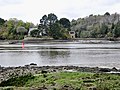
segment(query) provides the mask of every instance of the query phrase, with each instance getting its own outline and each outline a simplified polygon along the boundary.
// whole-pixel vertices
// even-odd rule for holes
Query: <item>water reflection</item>
[[[62,58],[69,57],[70,51],[39,51],[38,54],[39,52],[40,56],[44,57],[44,56],[49,59],[51,59]]]
[[[62,51],[63,50],[49,50],[47,51],[40,51],[38,52],[40,57],[43,58],[39,61],[43,61],[41,62],[45,65],[65,65],[70,62],[69,61],[68,59],[70,54],[70,51],[66,50]],[[41,65],[41,64],[40,63],[40,65]]]

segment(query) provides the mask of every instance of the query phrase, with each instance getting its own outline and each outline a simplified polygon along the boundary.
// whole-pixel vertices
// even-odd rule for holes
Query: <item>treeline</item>
[[[34,24],[29,22],[24,22],[21,20],[17,20],[16,18],[12,18],[8,20],[3,20],[5,19],[0,18],[0,39],[3,40],[8,39],[9,40],[14,39],[18,40],[16,39],[23,39],[26,34],[27,36],[30,27],[34,27]]]
[[[83,18],[80,18],[76,20],[72,20],[71,23],[71,30],[75,31],[76,33],[76,37],[81,38],[105,38],[107,39],[112,38],[116,38],[120,37],[120,15],[116,13],[115,14],[111,14],[111,16],[109,12],[107,12],[103,15],[94,15],[92,14],[87,17]]]
[[[70,38],[69,32],[70,30],[70,23],[69,19],[65,18],[61,18],[59,21],[56,15],[52,13],[51,13],[47,15],[43,15],[43,16],[40,20],[40,24],[38,25],[38,29],[31,32],[32,37],[33,36],[40,37],[48,36],[46,37],[51,37],[55,39],[66,39]]]
[[[65,18],[60,18],[58,21],[58,17],[55,14],[51,13],[47,15],[43,15],[40,20],[39,24],[35,26],[33,23],[29,22],[24,22],[21,20],[17,20],[19,19],[14,18],[7,20],[3,20],[5,19],[0,18],[0,39],[23,39],[23,38],[28,36],[28,33],[30,33],[30,36],[33,37],[37,37],[42,38],[47,37],[57,39],[68,39],[70,38],[69,31],[74,31],[75,33],[76,38],[116,38],[120,37],[120,15],[116,13],[111,15],[109,14],[111,13],[107,12],[103,15],[94,15],[92,14],[87,17],[83,18],[79,18],[76,20],[73,19],[70,23],[69,19]],[[32,28],[34,29],[30,31],[30,28]]]
[[[24,22],[21,20],[15,19],[17,18],[12,18],[8,20],[3,20],[5,19],[0,18],[0,39],[4,40],[6,39],[10,40],[11,39],[23,39],[28,36],[28,35],[30,28],[34,28],[33,29],[30,33],[30,36],[33,37],[37,37],[42,38],[47,37],[57,39],[67,39],[71,36],[69,36],[70,25],[70,21],[66,18],[61,18],[59,21],[56,15],[52,13],[51,13],[47,15],[42,15],[44,16],[40,19],[40,23],[37,25],[36,26],[32,23],[28,22]]]

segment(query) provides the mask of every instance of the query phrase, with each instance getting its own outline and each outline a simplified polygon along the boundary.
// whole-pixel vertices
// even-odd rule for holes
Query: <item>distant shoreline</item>
[[[0,44],[11,44],[22,43],[24,41],[26,43],[36,43],[47,42],[45,41],[50,42],[77,42],[91,44],[92,43],[93,44],[106,43],[120,43],[120,38],[118,38],[114,40],[107,39],[103,38],[82,38],[68,39],[64,40],[60,39],[56,40],[51,38],[25,38],[27,39],[19,40],[0,40]]]

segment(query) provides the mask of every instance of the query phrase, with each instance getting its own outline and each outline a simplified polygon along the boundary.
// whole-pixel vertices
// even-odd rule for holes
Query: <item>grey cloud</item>
[[[3,6],[16,4],[20,4],[25,0],[0,0],[0,6]]]
[[[107,6],[112,5],[119,3],[120,3],[120,0],[103,0],[101,4],[105,5],[109,5]]]

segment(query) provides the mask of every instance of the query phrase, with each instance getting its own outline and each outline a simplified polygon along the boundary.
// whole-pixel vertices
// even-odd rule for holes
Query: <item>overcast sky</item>
[[[15,18],[19,19],[20,20],[36,23],[34,24],[39,23],[40,18],[45,14],[53,13],[57,15],[58,17],[58,19],[64,17],[65,17],[71,20],[73,19],[77,19],[77,18],[89,16],[91,14],[97,15],[100,14],[104,14],[105,12],[116,13],[114,12],[120,13],[120,0],[0,0],[0,17],[4,19]]]

